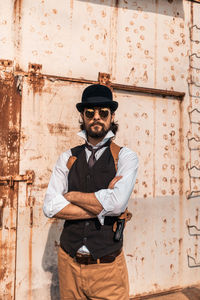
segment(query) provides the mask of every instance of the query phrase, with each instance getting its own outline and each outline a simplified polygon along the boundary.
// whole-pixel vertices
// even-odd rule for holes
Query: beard
[[[111,124],[107,130],[104,125],[100,122],[93,122],[87,129],[86,127],[84,122],[83,121],[83,126],[86,131],[87,135],[92,138],[97,139],[105,137],[109,130],[111,129]],[[95,129],[95,125],[98,125],[98,128]],[[99,129],[99,126],[101,126],[101,129]]]

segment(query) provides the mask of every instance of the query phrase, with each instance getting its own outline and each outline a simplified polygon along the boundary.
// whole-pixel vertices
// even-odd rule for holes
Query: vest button
[[[87,241],[87,237],[84,237],[83,240],[84,243],[88,242]]]

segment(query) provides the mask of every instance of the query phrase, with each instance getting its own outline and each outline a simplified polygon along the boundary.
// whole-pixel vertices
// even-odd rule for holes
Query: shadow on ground
[[[189,287],[184,289],[183,288],[182,293],[190,300],[200,300],[200,289],[195,287]]]

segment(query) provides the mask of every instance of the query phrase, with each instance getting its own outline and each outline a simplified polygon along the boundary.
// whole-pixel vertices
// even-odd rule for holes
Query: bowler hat
[[[82,102],[76,104],[76,106],[79,112],[82,112],[87,106],[87,108],[96,107],[108,107],[112,110],[110,111],[114,111],[116,110],[118,106],[118,102],[114,101],[113,100],[112,91],[107,86],[98,84],[94,84],[89,86],[83,91],[82,98]]]

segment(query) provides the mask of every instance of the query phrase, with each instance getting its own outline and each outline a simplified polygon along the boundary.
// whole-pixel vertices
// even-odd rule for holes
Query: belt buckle
[[[80,253],[77,253],[74,258],[77,263],[82,264],[88,265],[89,263],[89,261],[91,257],[89,255],[85,255]]]

